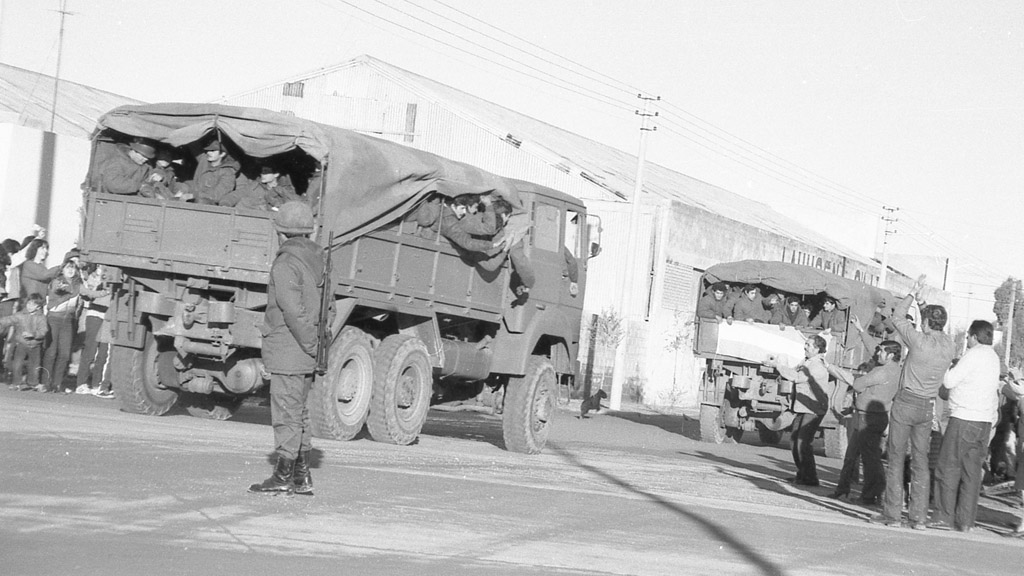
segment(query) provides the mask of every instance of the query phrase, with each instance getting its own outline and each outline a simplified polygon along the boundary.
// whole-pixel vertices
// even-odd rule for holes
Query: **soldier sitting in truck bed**
[[[98,189],[102,192],[111,194],[132,195],[137,194],[144,183],[148,182],[152,172],[152,167],[150,163],[156,152],[154,146],[141,140],[135,140],[128,144],[117,144],[115,148],[111,150],[109,155],[99,160],[95,171],[98,181]]]
[[[769,315],[762,305],[761,298],[758,297],[758,289],[756,285],[748,284],[743,287],[741,291],[741,295],[734,305],[730,317],[739,320],[750,322],[766,323],[769,319]]]
[[[701,298],[698,303],[697,310],[697,314],[698,318],[715,319],[719,320],[731,316],[731,307],[726,297],[727,287],[724,282],[716,282],[710,288]]]
[[[809,321],[806,312],[802,309],[800,299],[795,296],[789,296],[786,300],[785,305],[776,309],[770,321],[771,324],[779,325],[781,330],[787,326],[791,326],[795,328],[807,328]]]
[[[815,317],[811,319],[809,327],[832,333],[841,333],[846,331],[846,320],[844,312],[838,310],[836,298],[826,297],[821,308]]]

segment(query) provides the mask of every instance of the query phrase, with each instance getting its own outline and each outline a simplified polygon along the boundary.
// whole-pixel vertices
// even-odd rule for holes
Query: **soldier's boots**
[[[296,463],[295,459],[289,459],[279,455],[273,474],[261,483],[250,485],[248,491],[255,493],[271,493],[275,494],[286,493],[291,493],[293,489],[293,475]]]
[[[313,496],[313,484],[310,471],[310,451],[300,451],[294,465],[292,477],[293,485],[292,489],[295,494]]]

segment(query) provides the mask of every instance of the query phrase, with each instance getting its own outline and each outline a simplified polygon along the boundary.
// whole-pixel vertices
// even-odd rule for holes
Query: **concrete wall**
[[[51,249],[50,264],[56,263],[78,240],[82,195],[80,187],[88,166],[90,144],[88,140],[55,134],[21,126],[0,123],[0,237],[21,239],[30,233],[33,223],[47,228]]]

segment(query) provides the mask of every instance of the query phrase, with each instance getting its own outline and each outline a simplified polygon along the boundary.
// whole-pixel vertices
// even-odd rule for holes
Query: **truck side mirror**
[[[589,258],[593,258],[599,255],[602,249],[600,245],[596,242],[591,242],[590,247],[590,253]]]

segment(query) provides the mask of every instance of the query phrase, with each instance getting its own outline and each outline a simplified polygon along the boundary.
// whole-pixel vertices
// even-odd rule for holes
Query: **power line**
[[[436,3],[475,21],[514,38],[519,41],[564,59],[579,68],[596,73],[600,77],[608,78],[613,84],[599,78],[582,73],[575,69],[534,54],[510,43],[475,29],[438,12],[409,0],[401,0],[404,2],[477,34],[531,57],[599,84],[630,95],[636,94],[640,90],[632,88],[613,78],[592,70],[583,65],[546,50],[520,37],[496,27],[439,0],[435,0]]]
[[[476,42],[458,36],[442,27],[417,17],[380,0],[372,0],[381,5],[447,34],[453,36],[474,46],[513,62],[528,69],[551,78],[553,80],[545,80],[502,62],[497,61],[479,54],[468,52],[463,48],[442,40],[363,8],[348,0],[336,0],[364,13],[387,22],[392,25],[454,49],[459,50],[506,69],[549,84],[555,85],[563,89],[622,110],[633,110],[631,104],[599,93],[567,80],[563,80],[552,74],[528,64],[517,62],[508,56]]]

